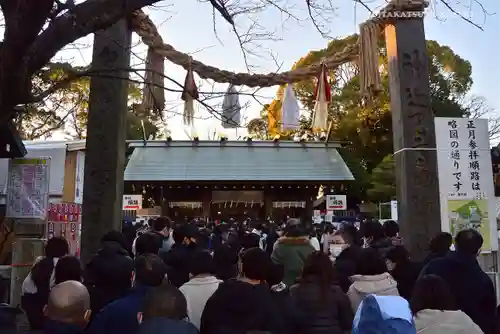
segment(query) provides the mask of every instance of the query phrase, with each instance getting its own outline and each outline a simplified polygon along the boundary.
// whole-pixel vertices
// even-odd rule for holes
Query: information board
[[[142,209],[142,195],[123,195],[123,199],[122,210],[138,210]]]
[[[10,160],[7,193],[7,202],[6,217],[22,219],[39,219],[44,220],[47,218],[49,198],[49,185],[50,157],[42,157],[40,158],[19,158]]]
[[[341,210],[347,210],[347,199],[346,195],[327,195],[326,198],[326,209],[330,211]]]

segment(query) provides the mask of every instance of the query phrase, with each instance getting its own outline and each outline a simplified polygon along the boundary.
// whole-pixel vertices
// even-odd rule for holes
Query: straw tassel
[[[381,27],[379,23],[372,21],[368,21],[360,25],[360,70],[361,92],[362,96],[370,100],[373,99],[382,88],[379,70],[379,59],[378,38],[381,32]]]
[[[154,51],[154,49],[150,47],[148,50],[146,61],[146,66],[145,81],[143,89],[143,95],[142,106],[145,111],[152,111],[158,114],[164,110],[165,103],[164,84],[164,57]]]
[[[185,80],[184,87],[181,98],[185,101],[183,117],[183,120],[186,125],[192,125],[194,118],[194,100],[199,98],[199,95],[195,81],[190,61],[188,68]]]

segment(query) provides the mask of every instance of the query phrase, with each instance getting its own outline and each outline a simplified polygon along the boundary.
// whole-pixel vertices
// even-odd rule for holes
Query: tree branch
[[[143,7],[156,3],[161,0],[88,0],[76,6],[64,14],[54,19],[44,32],[37,38],[31,47],[26,59],[27,67],[27,74],[31,75],[48,63],[56,54],[60,50],[68,44],[78,39],[96,31],[106,28],[123,18],[128,14]]]
[[[33,42],[39,34],[47,20],[48,17],[54,6],[54,0],[20,1],[11,1],[2,2],[0,7],[5,20],[5,31],[3,44],[8,45],[8,51],[13,54],[17,54],[19,62],[19,54],[23,54],[26,50]]]
[[[223,3],[221,3],[217,0],[209,0],[214,9],[218,11],[224,19],[224,20],[228,22],[229,24],[234,25],[234,21],[232,15],[228,12]]]

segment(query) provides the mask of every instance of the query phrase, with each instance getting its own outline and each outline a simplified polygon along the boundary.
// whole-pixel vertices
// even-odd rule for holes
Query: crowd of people
[[[285,224],[244,222],[240,224],[233,221],[216,225],[197,222],[174,224],[165,216],[148,222],[147,227],[128,226],[121,232],[110,232],[101,239],[101,247],[88,263],[82,264],[78,258],[70,255],[67,240],[56,237],[47,241],[44,257],[38,259],[22,286],[22,302],[20,307],[0,305],[0,332],[8,334],[29,333],[52,334],[164,334],[237,334],[241,333],[310,334],[417,334],[491,334],[500,333],[497,318],[496,294],[493,283],[476,261],[484,240],[476,230],[462,230],[453,239],[449,233],[441,233],[429,242],[429,255],[422,261],[413,261],[399,236],[397,222],[364,221],[358,226],[346,222],[337,229],[332,224],[307,225],[296,219],[288,219]]]

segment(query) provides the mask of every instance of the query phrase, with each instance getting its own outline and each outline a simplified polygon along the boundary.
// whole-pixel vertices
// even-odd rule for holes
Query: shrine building
[[[314,202],[317,198],[320,185],[331,189],[353,179],[353,175],[337,150],[343,144],[336,142],[255,141],[250,140],[242,141],[164,141],[129,141],[129,148],[133,151],[129,159],[125,172],[125,194],[143,194],[143,207],[161,207],[162,215],[167,215],[176,220],[210,217],[212,219],[244,218],[263,219],[270,217],[276,220],[282,219],[285,215],[311,217]]]

